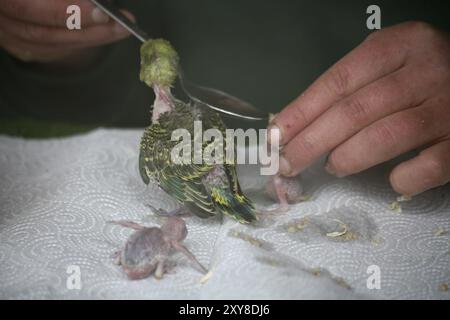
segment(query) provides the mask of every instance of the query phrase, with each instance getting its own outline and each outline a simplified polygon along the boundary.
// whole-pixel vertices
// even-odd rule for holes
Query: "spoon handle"
[[[89,0],[102,10],[108,15],[115,20],[142,42],[144,42],[150,39],[149,35],[138,27],[138,26],[125,16],[114,4],[107,0]]]
[[[250,104],[219,90],[195,85],[186,80],[183,75],[180,66],[179,77],[182,88],[189,98],[203,104],[212,109],[235,118],[237,118],[254,121],[265,120],[269,117],[265,112],[260,111]],[[143,43],[150,39],[149,35],[138,27],[137,25],[128,18],[109,0],[89,0],[102,10],[109,16],[120,24]]]

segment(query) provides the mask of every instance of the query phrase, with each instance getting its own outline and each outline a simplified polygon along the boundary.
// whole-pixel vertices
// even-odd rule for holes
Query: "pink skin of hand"
[[[101,46],[119,41],[130,35],[128,31],[97,8],[89,0],[52,0],[40,1],[18,0],[0,0],[0,47],[13,56],[25,62],[31,62],[72,68],[85,66],[96,61],[101,52]],[[80,10],[82,29],[76,32],[67,28],[68,15],[66,10],[73,5],[79,6]],[[135,19],[129,11],[122,11],[126,16],[134,21]]]
[[[280,143],[283,147],[280,158],[280,173],[285,176],[295,176],[324,156],[328,155],[325,169],[332,175],[343,177],[361,172],[413,150],[420,151],[416,156],[396,165],[390,173],[390,184],[397,193],[407,196],[413,196],[450,182],[450,39],[449,35],[423,22],[407,22],[375,32],[323,74],[297,98],[287,106],[270,122],[269,130],[275,129],[279,133]]]

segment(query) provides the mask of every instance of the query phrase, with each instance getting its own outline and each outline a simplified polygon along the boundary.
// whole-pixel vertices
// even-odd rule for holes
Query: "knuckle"
[[[427,36],[435,34],[437,30],[430,24],[426,22],[420,21],[411,21],[404,24],[405,28],[405,29],[418,35],[422,35]]]
[[[442,51],[445,46],[446,49],[445,43],[447,43],[447,36],[441,31],[439,29],[428,23],[420,21],[413,21],[406,24],[406,29],[410,32],[415,35],[415,42],[420,41],[427,44],[427,49],[431,52],[438,52],[438,53]],[[448,56],[448,52],[446,52],[446,56]]]
[[[443,33],[438,32],[425,40],[427,43],[429,52],[431,53],[427,60],[428,64],[424,66],[429,68],[434,71],[433,74],[440,74],[448,76],[450,64],[450,42]]]
[[[433,115],[427,110],[410,110],[412,111],[403,112],[401,116],[402,118],[398,117],[390,123],[390,128],[395,128],[396,132],[406,138],[423,140],[424,137],[430,134],[435,131],[435,124],[433,120]]]
[[[297,105],[293,108],[293,112],[292,115],[295,121],[300,123],[304,124],[308,123],[308,118],[304,110],[301,106],[302,105]]]
[[[393,132],[389,125],[384,123],[380,123],[382,124],[376,124],[369,127],[368,127],[367,131],[367,135],[370,142],[376,145],[383,145],[388,147],[395,146],[397,141]]]
[[[398,34],[399,39],[403,39],[405,45],[408,50],[421,50],[417,48],[420,48],[422,46],[429,56],[433,57],[437,56],[437,52],[442,51],[442,49],[448,41],[446,39],[447,35],[432,25],[426,22],[422,21],[409,21],[399,25],[397,29],[398,31],[397,36]],[[396,28],[395,26],[390,28]],[[448,51],[447,54],[448,57]]]
[[[15,1],[2,1],[1,4],[3,8],[1,11],[7,12],[12,15],[12,16],[17,17],[27,11],[27,2],[25,1],[19,1],[13,0]]]
[[[304,135],[302,135],[296,139],[297,150],[299,151],[299,154],[310,155],[314,154],[316,148],[314,143],[310,136]]]
[[[342,100],[344,101],[340,102],[338,107],[339,111],[343,116],[345,121],[347,121],[352,128],[358,125],[367,121],[368,115],[368,108],[365,103],[363,103],[359,97],[353,97],[353,98]]]
[[[401,128],[404,132],[410,136],[418,136],[423,133],[432,131],[431,126],[434,126],[433,121],[428,120],[432,118],[430,114],[422,110],[418,110],[415,112],[411,112],[407,118],[403,122],[403,126]]]
[[[327,82],[332,93],[333,93],[338,97],[340,97],[345,96],[348,91],[349,84],[350,80],[350,72],[346,67],[340,66],[335,68],[334,69],[330,74],[329,79]]]
[[[380,30],[372,32],[366,37],[364,42],[370,42],[377,41],[380,35],[383,31],[384,30]]]
[[[51,16],[49,17],[51,24],[57,26],[61,25],[65,25],[65,22],[67,18],[67,15],[65,11],[58,10],[54,10],[51,12]]]

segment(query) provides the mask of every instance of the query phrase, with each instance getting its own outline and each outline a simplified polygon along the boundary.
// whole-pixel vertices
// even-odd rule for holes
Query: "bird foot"
[[[122,254],[121,250],[117,250],[113,252],[110,256],[113,260],[113,263],[116,265],[121,265],[121,252]]]
[[[175,274],[176,272],[175,268],[177,264],[173,261],[166,261],[164,265],[164,273],[169,274]]]
[[[190,214],[190,212],[184,207],[180,207],[171,211],[168,211],[164,209],[160,208],[158,208],[158,209],[153,206],[149,204],[145,205],[150,208],[156,215],[166,217],[181,216],[185,216]]]
[[[257,214],[261,216],[279,216],[279,215],[287,213],[289,211],[290,207],[288,203],[279,203],[281,204],[277,207],[272,209],[258,208],[257,210]]]

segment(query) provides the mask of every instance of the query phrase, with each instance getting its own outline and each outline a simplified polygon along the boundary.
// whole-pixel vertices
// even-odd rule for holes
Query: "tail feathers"
[[[233,218],[242,223],[249,223],[257,219],[255,209],[252,203],[246,196],[239,192],[232,193],[230,189],[226,188],[213,188],[212,190],[211,197],[215,207],[220,212]]]

